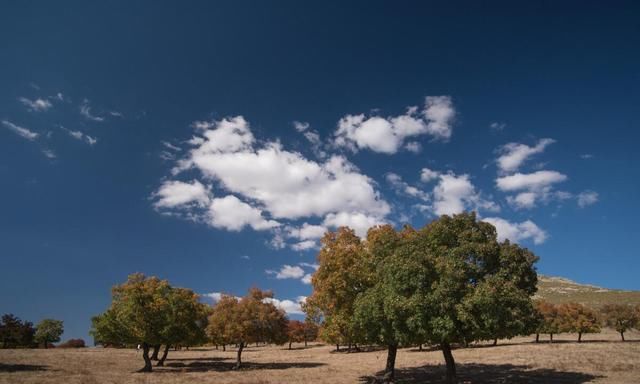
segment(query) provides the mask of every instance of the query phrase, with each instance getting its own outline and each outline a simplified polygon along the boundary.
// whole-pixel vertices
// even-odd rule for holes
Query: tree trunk
[[[340,351],[339,346],[339,344],[336,344],[336,351]]]
[[[237,360],[236,364],[235,369],[240,369],[241,367],[241,354],[243,350],[244,346],[244,342],[241,342],[238,347],[237,354]]]
[[[579,332],[578,334],[579,338],[578,336],[578,342],[581,342],[582,332]]]
[[[307,345],[307,341],[305,338],[304,344],[305,342],[305,347],[309,346]]]
[[[421,344],[423,343],[419,344],[419,351],[423,351],[423,344]]]
[[[223,349],[223,352],[226,351],[226,344],[224,344],[222,345]]]
[[[451,351],[451,346],[446,342],[442,342],[441,346],[446,364],[446,383],[451,384],[457,384],[457,379],[455,361]]]
[[[150,358],[153,360],[157,361],[158,360],[158,356],[161,345],[158,344],[153,346],[153,352]]]
[[[157,366],[164,366],[164,363],[167,357],[170,346],[167,344],[164,349],[163,353],[161,357],[158,361],[156,365]]]
[[[624,332],[622,331],[620,331],[621,338],[623,342],[625,341],[624,334]]]
[[[497,346],[498,340],[498,338],[494,338],[493,345],[493,346]]]
[[[397,345],[393,344],[388,346],[388,353],[386,365],[385,369],[384,382],[393,382],[395,374],[395,363],[397,351]]]
[[[289,345],[288,349],[291,350],[292,344],[291,340],[289,343]]]
[[[539,333],[536,333],[536,337],[535,342],[538,343],[539,343]]]
[[[553,333],[550,333],[550,343],[553,343]]]
[[[151,360],[149,356],[149,348],[150,350],[149,344],[145,343],[142,343],[143,353],[142,353],[145,364],[143,368],[138,371],[140,372],[152,372],[152,365]]]
[[[47,349],[48,349],[48,342],[45,338],[44,344],[44,348]],[[624,342],[624,337],[623,340]]]

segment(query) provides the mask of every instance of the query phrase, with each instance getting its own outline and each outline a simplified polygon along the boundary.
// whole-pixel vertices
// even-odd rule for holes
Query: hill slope
[[[541,298],[553,303],[577,302],[594,308],[598,308],[605,304],[627,304],[640,305],[640,291],[630,291],[609,289],[587,284],[580,284],[565,278],[540,275],[538,277],[538,291],[535,298]]]

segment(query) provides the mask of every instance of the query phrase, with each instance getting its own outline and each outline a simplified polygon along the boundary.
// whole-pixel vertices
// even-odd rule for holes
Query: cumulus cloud
[[[18,100],[27,107],[28,111],[41,112],[46,111],[52,107],[52,103],[45,99],[39,98],[32,100],[21,96]]]
[[[482,219],[482,220],[495,226],[497,231],[498,238],[499,242],[508,239],[513,242],[520,242],[524,240],[531,239],[536,244],[540,244],[545,242],[548,236],[546,232],[538,227],[533,221],[527,220],[519,223],[515,222],[511,222],[502,218],[496,217],[490,217]]]
[[[277,279],[297,279],[302,278],[305,274],[304,270],[299,266],[293,266],[284,264],[279,271],[267,270],[267,274],[274,274]]]
[[[599,199],[599,195],[597,192],[588,190],[582,192],[578,194],[577,199],[578,206],[582,208],[596,203]]]
[[[216,198],[212,199],[209,209],[209,224],[214,227],[221,228],[233,231],[241,231],[245,226],[249,226],[255,230],[265,230],[277,227],[281,224],[274,220],[267,220],[262,215],[262,211],[240,200],[231,194],[222,198]]]
[[[420,177],[421,181],[427,183],[438,178],[440,176],[440,172],[434,171],[428,168],[422,168]]]
[[[422,145],[418,142],[414,141],[412,141],[405,144],[405,149],[410,152],[415,153],[420,153],[422,149]]]
[[[393,117],[367,116],[363,114],[344,116],[338,123],[338,128],[335,133],[334,144],[339,147],[345,147],[355,152],[360,149],[369,149],[376,152],[391,154],[395,153],[402,147],[407,138],[423,135],[429,135],[434,139],[446,141],[450,138],[455,111],[450,96],[428,96],[421,112],[417,107],[409,107],[405,114]],[[409,150],[414,151],[420,148],[415,143],[409,145]]]
[[[157,200],[153,203],[156,208],[173,208],[193,204],[204,206],[208,204],[210,200],[210,193],[207,187],[198,181],[194,180],[190,182],[174,181],[166,181],[162,183],[159,189],[155,192],[154,196]]]
[[[324,222],[320,225],[304,224],[295,231],[289,224],[286,231],[280,229],[272,243],[279,248],[283,246],[286,237],[297,239],[294,249],[303,250],[314,247],[310,241],[318,238],[326,231],[326,227],[343,223],[362,225],[367,222],[379,223],[390,211],[390,206],[380,195],[373,180],[362,173],[344,157],[335,155],[321,162],[307,159],[301,153],[284,150],[280,143],[271,141],[258,143],[251,130],[248,122],[241,116],[215,121],[198,121],[192,124],[197,133],[189,142],[192,147],[177,162],[172,172],[174,178],[189,170],[197,170],[202,177],[203,183],[211,184],[233,194],[224,198],[211,200],[207,221],[215,227],[236,230],[247,225],[255,229],[272,229],[278,227],[281,222],[316,217]]]
[[[516,143],[508,143],[498,149],[500,155],[496,161],[500,171],[507,173],[516,171],[524,162],[535,154],[543,152],[547,146],[554,143],[555,140],[548,138],[543,138],[533,147],[524,144]]]
[[[358,212],[340,212],[338,213],[331,213],[326,216],[323,222],[324,225],[328,227],[337,228],[343,226],[347,226],[354,230],[357,236],[361,237],[365,237],[369,228],[375,225],[384,224],[384,221],[375,216],[370,216],[364,213]]]
[[[28,140],[32,141],[36,139],[39,135],[39,134],[28,129],[17,125],[7,120],[2,120],[2,124],[7,128],[12,131],[16,134]]]
[[[482,209],[494,212],[500,210],[499,206],[491,201],[484,199],[471,182],[469,175],[465,174],[458,175],[451,172],[438,175],[439,180],[432,193],[433,197],[432,210],[437,215],[450,215],[460,213],[467,210],[473,210]]]
[[[571,197],[569,193],[561,191],[554,192],[552,187],[556,184],[567,180],[567,176],[556,171],[543,170],[527,174],[517,173],[510,175],[496,178],[496,184],[499,189],[506,192],[519,192],[514,196],[507,197],[507,201],[516,208],[521,209],[529,209],[535,207],[538,201],[548,202],[552,199],[562,200]]]
[[[325,158],[327,155],[326,151],[322,149],[323,145],[320,135],[317,131],[312,129],[309,123],[305,122],[294,121],[293,123],[294,127],[298,132],[302,133],[305,138],[311,145],[312,151],[316,157],[321,158]]]
[[[274,298],[268,298],[264,299],[265,302],[269,302],[273,304],[277,307],[283,310],[288,314],[297,314],[301,315],[304,314],[301,305],[302,303],[306,302],[307,296],[299,296],[293,300],[284,299],[286,300],[281,300]]]

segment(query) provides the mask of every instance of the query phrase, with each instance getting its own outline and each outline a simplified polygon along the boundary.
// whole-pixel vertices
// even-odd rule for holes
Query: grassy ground
[[[80,350],[57,349],[47,350],[0,350],[0,383],[68,384],[83,383],[151,383],[155,384],[188,383],[374,383],[374,375],[385,366],[386,351],[380,350],[356,353],[335,353],[332,346],[312,345],[288,351],[283,347],[251,347],[242,354],[246,367],[240,371],[231,370],[236,352],[230,348],[225,352],[209,348],[175,352],[171,351],[165,368],[154,368],[154,373],[146,374],[134,372],[143,365],[141,355],[134,350],[88,348]],[[454,351],[461,383],[636,383],[640,382],[640,333],[628,333],[629,342],[620,343],[618,334],[607,331],[601,334],[583,336],[585,341],[579,344],[575,342],[575,335],[560,335],[554,344],[543,343],[534,344],[531,337],[502,341],[496,346],[480,345]],[[442,354],[437,350],[418,351],[412,348],[399,351],[397,361],[399,383],[440,383],[444,373]]]

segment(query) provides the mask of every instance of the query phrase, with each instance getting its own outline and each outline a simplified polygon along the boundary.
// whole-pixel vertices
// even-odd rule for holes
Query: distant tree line
[[[553,342],[553,334],[568,333],[574,333],[578,335],[577,341],[581,342],[584,334],[601,332],[601,328],[605,326],[615,330],[621,335],[621,340],[625,342],[624,333],[630,330],[640,328],[640,305],[636,306],[620,304],[607,304],[597,310],[578,303],[553,304],[539,299],[536,303],[537,316],[536,339],[538,343],[540,334],[549,334],[549,342]]]
[[[36,348],[40,346],[47,348],[52,347],[54,342],[59,342],[60,338],[64,331],[63,322],[58,320],[50,319],[44,319],[34,327],[33,323],[28,321],[24,321],[12,314],[4,314],[0,320],[0,342],[2,348]]]

